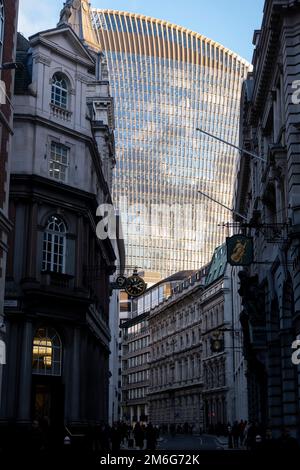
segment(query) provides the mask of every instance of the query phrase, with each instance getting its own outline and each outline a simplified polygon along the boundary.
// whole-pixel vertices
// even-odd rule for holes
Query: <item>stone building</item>
[[[115,270],[116,253],[109,237],[103,240],[96,237],[97,207],[103,203],[111,204],[111,176],[114,165],[113,108],[105,66],[101,55],[95,55],[85,47],[71,28],[63,24],[59,27],[36,34],[28,40],[19,35],[17,56],[24,66],[17,74],[14,102],[14,130],[10,201],[10,216],[14,229],[11,234],[7,274],[5,321],[7,329],[7,364],[3,379],[3,398],[1,406],[1,424],[28,428],[33,420],[41,420],[49,426],[55,441],[64,433],[107,420],[108,405],[109,357],[109,314],[110,276]]]
[[[193,425],[195,430],[215,431],[217,425],[224,427],[230,422],[248,418],[247,401],[247,387],[242,346],[243,335],[239,321],[240,307],[240,298],[237,292],[237,282],[238,268],[232,268],[227,262],[226,246],[222,245],[216,249],[209,265],[178,283],[166,301],[158,303],[156,307],[150,310],[149,320],[151,353],[150,358],[150,374],[151,384],[149,390],[150,419],[153,423],[178,426]]]
[[[254,263],[240,274],[240,293],[242,300],[241,323],[244,331],[248,384],[249,417],[271,427],[275,435],[280,433],[283,426],[299,437],[300,411],[300,368],[292,363],[292,343],[300,332],[300,180],[299,176],[300,134],[300,118],[299,82],[300,66],[300,2],[289,0],[266,0],[261,29],[254,33],[253,73],[249,75],[243,87],[241,105],[241,137],[240,146],[252,151],[261,158],[250,158],[243,153],[241,160],[237,183],[235,210],[247,218],[247,224],[244,229],[254,239]]]
[[[122,336],[122,399],[121,403],[122,407],[122,419],[132,424],[138,422],[147,423],[149,414],[148,405],[149,371],[149,360],[150,356],[149,341],[148,311],[127,321],[122,324],[123,335]]]
[[[149,413],[149,396],[150,374],[150,338],[148,321],[150,310],[171,296],[173,287],[190,272],[183,271],[175,274],[151,286],[139,297],[131,300],[131,318],[121,323],[122,337],[122,418],[131,423],[138,421],[148,421]],[[151,278],[145,276],[148,285],[153,280],[157,278],[154,272]]]
[[[14,70],[11,68],[15,62],[15,58],[17,34],[18,0],[0,0],[0,404],[1,400],[2,367],[6,361],[5,328],[3,317],[6,264],[8,245],[8,236],[11,229],[11,224],[8,217],[9,174],[9,170],[11,155],[11,143],[13,131],[13,115],[12,98],[14,82]]]
[[[150,374],[151,385],[149,389],[149,395],[150,419],[153,424],[160,425],[182,425],[187,424],[197,430],[204,428],[203,403],[202,395],[203,387],[202,358],[202,327],[201,294],[205,280],[205,268],[178,283],[171,296],[150,310],[149,322],[151,349]]]
[[[225,427],[228,422],[232,423],[236,420],[248,419],[247,402],[247,386],[245,374],[245,367],[242,348],[243,340],[241,328],[239,321],[240,303],[235,281],[237,269],[230,266],[227,262],[226,246],[222,245],[216,249],[209,268],[205,283],[205,287],[201,294],[202,330],[203,392],[205,429],[215,431],[217,426]]]
[[[121,413],[121,409],[120,405],[121,401],[121,362],[122,348],[120,330],[120,291],[112,288],[110,298],[109,320],[110,336],[111,334],[110,346],[109,369],[109,409],[108,413],[109,423],[112,424],[120,420]],[[117,239],[112,241],[116,255],[116,272],[111,277],[111,283],[115,282],[117,276],[124,274],[125,256],[125,250],[124,241],[121,234],[121,236],[118,235]],[[118,226],[121,227],[121,223],[118,217]]]

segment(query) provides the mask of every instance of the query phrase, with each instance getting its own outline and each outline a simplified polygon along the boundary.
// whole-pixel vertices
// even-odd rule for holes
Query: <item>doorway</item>
[[[32,421],[38,423],[41,432],[46,446],[58,446],[63,442],[64,434],[64,388],[60,377],[37,376],[33,375],[32,380]]]

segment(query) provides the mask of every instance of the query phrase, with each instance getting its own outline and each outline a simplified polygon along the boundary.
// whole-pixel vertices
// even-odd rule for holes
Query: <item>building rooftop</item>
[[[15,78],[15,94],[23,94],[27,92],[29,86],[32,81],[32,58],[30,52],[30,43],[22,34],[18,33],[17,40],[17,44],[16,59],[17,63],[21,65],[16,71]]]
[[[207,276],[205,282],[205,286],[207,286],[211,284],[224,274],[226,267],[227,261],[227,257],[226,244],[223,244],[215,249],[215,251],[211,262],[209,267]]]

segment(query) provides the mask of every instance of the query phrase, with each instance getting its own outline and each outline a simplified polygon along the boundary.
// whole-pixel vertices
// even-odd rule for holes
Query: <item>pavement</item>
[[[209,436],[213,438],[222,449],[228,449],[228,437],[224,436],[208,435]]]
[[[173,437],[169,435],[163,435],[158,439],[157,444],[157,450],[223,450],[228,449],[228,441],[226,437],[203,434],[185,435],[178,434]],[[129,449],[127,442],[121,446],[121,449],[126,450],[134,450],[138,451],[142,449],[135,447]],[[144,441],[144,446],[143,450],[147,449],[146,448],[146,441]]]

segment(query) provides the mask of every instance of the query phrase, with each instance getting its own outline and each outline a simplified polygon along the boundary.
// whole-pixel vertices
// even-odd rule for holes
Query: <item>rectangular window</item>
[[[69,156],[69,150],[66,146],[52,141],[51,146],[51,150],[49,166],[49,176],[59,181],[66,182],[67,180],[67,172]]]

